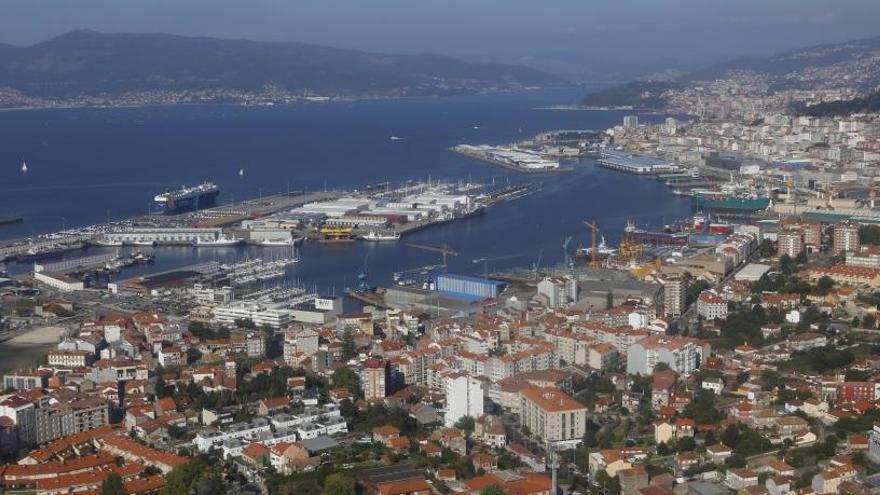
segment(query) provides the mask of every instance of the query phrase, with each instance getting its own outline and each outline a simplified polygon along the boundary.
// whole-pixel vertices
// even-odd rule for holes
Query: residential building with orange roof
[[[585,435],[587,407],[556,387],[540,387],[528,386],[520,390],[521,402],[520,425],[528,427],[534,434],[539,436],[546,441],[554,442],[559,441],[580,439]]]

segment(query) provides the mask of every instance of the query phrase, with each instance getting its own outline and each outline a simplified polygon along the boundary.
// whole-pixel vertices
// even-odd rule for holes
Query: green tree
[[[784,275],[790,275],[793,271],[794,267],[794,263],[791,257],[787,254],[783,254],[779,259],[780,269]]]
[[[343,473],[332,473],[325,480],[323,493],[330,495],[355,495],[355,483],[353,478]]]
[[[196,457],[183,464],[176,466],[165,478],[166,484],[160,493],[166,495],[190,494],[195,493],[199,495],[221,495],[226,492],[219,476],[203,458]]]
[[[357,356],[357,348],[354,339],[353,334],[350,328],[346,328],[343,335],[342,344],[342,354],[343,360],[349,360]]]
[[[834,285],[834,280],[827,276],[823,276],[818,279],[816,286],[817,293],[821,295],[825,295],[832,289]]]
[[[475,429],[475,419],[470,416],[464,416],[455,423],[455,427],[463,431],[466,437],[470,437]]]
[[[481,491],[481,495],[505,495],[505,492],[502,487],[497,484],[493,484],[486,487]]]
[[[870,314],[865,314],[863,318],[861,323],[863,328],[874,328],[876,325],[876,319],[874,315]]]
[[[606,309],[611,309],[614,305],[614,296],[613,291],[609,290],[606,294]]]
[[[333,389],[346,389],[353,393],[357,393],[359,390],[359,382],[358,375],[350,368],[346,366],[343,366],[336,369],[331,376],[331,385]]]
[[[106,479],[102,482],[101,486],[100,495],[123,495],[126,493],[123,486],[122,478],[116,473],[110,473]]]
[[[808,259],[807,255],[805,251],[802,251],[796,256],[795,261],[797,265],[802,265],[806,263],[807,263]]]

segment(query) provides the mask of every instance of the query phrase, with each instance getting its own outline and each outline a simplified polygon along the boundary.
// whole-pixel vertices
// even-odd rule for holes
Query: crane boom
[[[459,253],[449,248],[448,244],[444,243],[442,247],[433,246],[411,243],[405,244],[410,247],[427,251],[436,252],[441,253],[443,261],[443,265],[445,268],[448,264],[447,262],[448,256],[458,256]]]
[[[598,260],[597,246],[596,241],[598,230],[599,230],[594,219],[592,222],[588,221],[584,221],[584,224],[590,229],[591,233],[591,253],[589,265],[590,268],[598,268],[599,265]]]

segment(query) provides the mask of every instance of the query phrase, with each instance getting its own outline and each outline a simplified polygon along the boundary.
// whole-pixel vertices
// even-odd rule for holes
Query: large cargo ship
[[[220,192],[220,190],[217,185],[211,182],[205,182],[199,185],[190,187],[184,186],[177,190],[162,193],[155,196],[154,200],[164,213],[173,213],[196,210],[211,207],[216,205],[216,199]]]
[[[629,221],[624,231],[623,238],[627,243],[646,246],[657,247],[679,247],[688,245],[688,234],[681,232],[649,231],[637,228],[633,222]]]
[[[692,209],[708,213],[725,214],[753,214],[765,210],[770,206],[771,202],[769,198],[749,198],[727,197],[718,196],[716,197],[699,194],[692,196]]]

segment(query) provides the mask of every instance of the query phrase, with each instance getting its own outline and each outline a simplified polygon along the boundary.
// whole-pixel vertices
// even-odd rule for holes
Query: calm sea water
[[[489,271],[535,263],[540,253],[544,264],[561,261],[563,238],[574,235],[571,248],[590,239],[582,220],[596,219],[609,241],[615,242],[629,217],[643,226],[656,227],[689,214],[688,202],[673,196],[668,188],[651,180],[599,169],[586,160],[570,174],[525,177],[454,154],[447,149],[457,143],[506,143],[550,129],[604,129],[621,121],[624,112],[573,112],[538,110],[534,107],[572,102],[580,95],[575,89],[501,95],[252,108],[222,106],[8,112],[0,113],[0,213],[17,213],[26,217],[23,224],[0,227],[0,238],[17,237],[145,213],[156,192],[209,179],[220,184],[222,202],[286,190],[355,187],[383,181],[437,178],[507,181],[541,181],[544,187],[533,195],[492,208],[484,216],[414,233],[407,241],[437,245],[447,242],[462,255],[450,260],[450,272],[476,274],[485,268],[473,259],[506,257],[489,263]],[[438,255],[397,244],[356,243],[348,245],[306,245],[292,276],[305,285],[331,293],[353,285],[365,262],[373,284],[388,284],[394,271],[440,262]],[[243,257],[283,255],[283,248],[253,248],[206,250],[159,248],[151,271],[212,259],[227,261]],[[19,168],[26,159],[30,170],[24,175]],[[642,120],[651,121],[661,117],[643,115]],[[135,275],[133,270],[122,274],[123,279]]]

